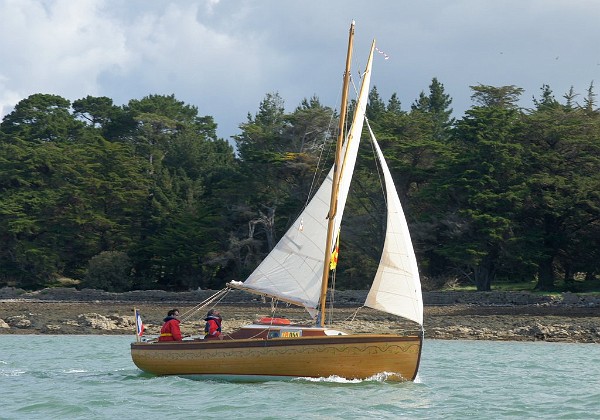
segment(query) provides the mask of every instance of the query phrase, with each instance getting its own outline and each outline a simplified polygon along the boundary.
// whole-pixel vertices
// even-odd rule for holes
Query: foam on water
[[[316,378],[310,377],[300,377],[292,379],[295,381],[316,382],[325,383],[329,382],[330,383],[338,383],[342,384],[353,383],[360,383],[364,381],[361,379],[349,379],[341,377],[335,375],[331,375],[333,376]]]

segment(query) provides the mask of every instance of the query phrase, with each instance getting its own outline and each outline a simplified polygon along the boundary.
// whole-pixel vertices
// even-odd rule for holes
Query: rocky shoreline
[[[523,292],[424,292],[424,326],[426,339],[450,339],[600,343],[600,295],[581,295],[567,294],[552,296],[544,296]],[[133,334],[134,326],[133,307],[139,308],[146,328],[146,335],[158,334],[164,316],[170,308],[177,307],[184,315],[183,334],[198,335],[206,309],[195,306],[211,295],[214,291],[201,291],[182,293],[172,293],[157,291],[145,291],[117,294],[91,290],[78,291],[66,288],[50,289],[28,293],[17,289],[5,288],[0,290],[0,334]],[[415,326],[396,317],[358,306],[366,292],[362,291],[336,292],[335,327],[354,332],[397,333],[401,331],[414,330]],[[235,292],[226,296],[218,305],[224,316],[225,333],[272,312],[270,305],[252,296]],[[291,307],[279,307],[277,316],[285,316],[296,322],[306,322],[305,311]]]

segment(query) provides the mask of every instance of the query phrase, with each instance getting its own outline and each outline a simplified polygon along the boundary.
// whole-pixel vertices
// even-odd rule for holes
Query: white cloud
[[[98,93],[97,77],[106,68],[122,66],[128,58],[123,47],[124,39],[122,31],[111,21],[99,14],[99,1],[86,1],[82,2],[58,1],[47,4],[31,1],[11,1],[0,3],[0,15],[12,17],[3,21],[1,32],[2,62],[7,63],[0,70],[1,75],[0,88],[4,92],[0,97],[0,104],[4,109],[15,104],[15,97],[23,98],[35,93],[54,93],[73,98],[77,98]]]
[[[236,133],[237,124],[244,122],[248,112],[254,113],[267,92],[279,91],[289,108],[295,107],[303,98],[317,94],[325,105],[337,107],[348,25],[353,18],[357,21],[354,69],[362,68],[371,38],[377,38],[380,47],[390,55],[390,60],[375,62],[373,81],[385,101],[396,91],[406,110],[422,90],[426,92],[433,77],[437,77],[454,100],[453,105],[459,116],[470,106],[470,85],[481,83],[499,86],[512,83],[527,90],[523,97],[526,103],[545,84],[549,84],[559,99],[572,84],[580,94],[600,75],[600,57],[595,44],[600,35],[600,2],[593,0],[546,0],[516,1],[469,0],[413,2],[382,0],[365,3],[340,0],[289,2],[270,0],[166,0],[155,2],[144,0],[0,0],[0,106],[0,115],[6,114],[20,100],[34,93],[52,93],[73,100],[90,95],[110,97],[119,104],[151,94],[174,94],[178,99],[197,106],[201,114],[214,116],[221,129],[219,135],[227,137]]]

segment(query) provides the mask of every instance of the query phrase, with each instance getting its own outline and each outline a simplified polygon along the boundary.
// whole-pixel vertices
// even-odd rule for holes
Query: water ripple
[[[337,377],[315,379],[299,378],[289,381],[268,381],[249,383],[207,380],[195,381],[180,377],[157,377],[143,373],[132,364],[129,353],[129,337],[74,336],[3,336],[0,342],[0,387],[4,404],[0,417],[14,419],[80,418],[91,419],[121,418],[144,419],[159,417],[179,418],[196,417],[206,418],[267,419],[291,418],[314,419],[436,419],[440,418],[510,419],[525,418],[548,419],[588,419],[598,415],[600,404],[600,345],[579,344],[453,341],[425,340],[420,373],[415,382],[397,383],[383,381],[381,375],[365,380],[349,380]]]

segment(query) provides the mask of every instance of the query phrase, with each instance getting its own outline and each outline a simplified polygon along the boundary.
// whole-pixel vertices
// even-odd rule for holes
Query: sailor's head
[[[217,310],[213,308],[214,309],[210,309],[207,314],[207,318],[210,317],[222,318],[221,317],[220,312]]]
[[[175,308],[168,312],[168,316],[173,317],[178,317],[179,315],[179,310]]]

